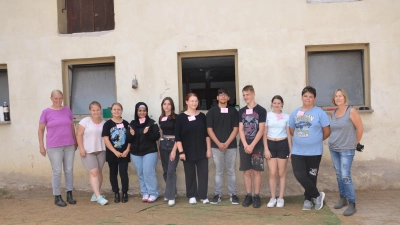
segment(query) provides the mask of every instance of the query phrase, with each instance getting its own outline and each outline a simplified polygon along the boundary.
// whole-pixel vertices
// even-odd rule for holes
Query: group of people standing
[[[106,160],[109,166],[109,175],[115,202],[127,202],[129,185],[128,165],[131,160],[137,172],[143,202],[155,202],[159,197],[156,169],[157,161],[161,160],[164,180],[166,184],[164,199],[170,207],[175,205],[177,175],[176,170],[179,161],[183,161],[186,187],[186,194],[190,204],[196,204],[198,200],[205,204],[218,204],[222,198],[224,170],[227,174],[229,197],[232,204],[239,204],[236,187],[236,161],[238,145],[240,159],[239,170],[243,172],[246,194],[241,206],[261,207],[260,191],[265,158],[268,165],[271,197],[266,207],[284,207],[284,195],[286,183],[286,164],[291,161],[294,175],[304,189],[305,200],[302,209],[309,210],[314,206],[317,210],[322,208],[325,194],[317,189],[317,179],[323,148],[323,141],[329,137],[329,147],[337,177],[340,199],[334,208],[340,208],[349,205],[344,214],[351,215],[356,212],[354,187],[350,172],[356,146],[360,142],[363,132],[363,126],[358,111],[348,105],[348,99],[345,91],[341,89],[336,90],[332,98],[332,103],[337,107],[332,113],[332,121],[322,109],[314,105],[316,94],[315,88],[308,86],[302,90],[302,106],[298,108],[290,115],[282,112],[284,101],[278,94],[271,99],[271,113],[255,102],[255,89],[249,84],[242,89],[243,98],[247,105],[238,111],[228,104],[230,97],[229,91],[224,88],[219,89],[217,97],[218,105],[210,109],[206,115],[197,110],[199,101],[197,94],[189,93],[186,97],[186,110],[176,115],[173,101],[169,96],[163,99],[161,105],[161,114],[157,122],[148,116],[148,106],[143,102],[138,102],[135,107],[135,119],[129,123],[122,118],[123,106],[119,103],[114,103],[111,108],[112,118],[106,122],[101,117],[101,105],[94,101],[89,106],[90,116],[80,121],[75,135],[72,113],[69,108],[62,106],[63,94],[58,89],[51,93],[52,106],[44,110],[40,118],[38,133],[41,153],[44,157],[48,153],[53,172],[52,183],[55,204],[59,206],[67,206],[61,196],[61,170],[63,166],[66,182],[67,202],[71,204],[77,203],[72,197],[74,152],[78,144],[83,164],[90,173],[90,184],[94,192],[90,200],[105,206],[108,201],[100,192],[103,180],[102,171],[103,166]],[[207,195],[209,170],[208,165],[208,158],[213,158],[215,168],[214,187],[214,197],[209,201]],[[122,201],[118,184],[118,172],[122,183]],[[43,142],[45,129],[47,129],[46,149]],[[275,195],[279,176],[279,196]],[[235,140],[239,133],[239,145]]]

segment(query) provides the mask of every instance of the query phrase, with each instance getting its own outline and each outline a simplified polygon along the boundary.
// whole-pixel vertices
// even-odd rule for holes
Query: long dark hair
[[[165,118],[166,114],[163,108],[163,106],[164,102],[168,100],[170,102],[171,106],[171,110],[170,119],[173,120],[174,120],[176,115],[175,112],[175,108],[174,103],[171,97],[166,97],[162,100],[161,105],[161,113],[162,111],[160,118],[159,116],[160,121],[164,116]]]
[[[272,98],[271,102],[272,104],[274,100],[277,99],[281,101],[283,105],[284,103],[283,99],[280,95],[276,95]]]

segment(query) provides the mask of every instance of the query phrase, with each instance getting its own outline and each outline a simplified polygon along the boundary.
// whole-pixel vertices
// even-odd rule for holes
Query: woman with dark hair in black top
[[[210,203],[207,197],[208,181],[208,158],[212,157],[211,144],[210,138],[208,137],[206,123],[206,116],[202,113],[197,111],[198,101],[197,95],[193,93],[189,93],[186,97],[187,110],[180,114],[178,116],[176,120],[175,135],[175,139],[179,153],[179,158],[183,161],[184,167],[186,186],[186,194],[189,199],[189,204],[197,204],[196,197],[197,197],[205,204]]]
[[[161,137],[159,141],[159,157],[161,161],[163,169],[163,177],[166,184],[164,197],[164,201],[168,201],[168,206],[175,206],[176,184],[176,168],[179,161],[179,157],[176,157],[176,150],[177,148],[175,142],[175,118],[176,118],[174,102],[170,97],[165,97],[161,104],[161,115],[159,119],[159,122]]]
[[[148,106],[143,102],[138,102],[135,107],[135,120],[131,121],[130,125],[132,129],[130,131],[131,135],[133,135],[133,139],[130,150],[131,158],[138,175],[142,197],[142,201],[152,203],[156,201],[159,196],[158,189],[158,183],[156,173],[156,167],[158,160],[158,156],[157,141],[160,137],[159,128],[156,122],[148,117]]]

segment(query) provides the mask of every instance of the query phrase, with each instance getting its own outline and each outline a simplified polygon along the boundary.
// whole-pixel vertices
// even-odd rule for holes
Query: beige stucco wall
[[[370,43],[371,105],[375,112],[361,115],[365,126],[363,141],[366,147],[365,152],[356,154],[353,169],[353,178],[357,189],[377,189],[400,188],[400,165],[396,162],[400,159],[399,123],[396,118],[400,108],[398,102],[400,79],[400,0],[367,0],[347,3],[307,4],[305,0],[263,1],[202,0],[145,1],[121,0],[115,1],[115,31],[73,34],[58,34],[57,1],[51,0],[26,1],[22,0],[0,0],[0,64],[7,64],[9,83],[12,124],[0,125],[0,187],[11,186],[22,188],[32,185],[51,186],[51,170],[49,160],[40,155],[37,134],[38,119],[42,110],[51,104],[49,97],[50,91],[57,88],[62,89],[61,60],[67,59],[115,56],[116,68],[117,100],[124,105],[124,116],[128,121],[134,118],[134,106],[137,101],[146,101],[149,106],[149,114],[154,117],[159,115],[159,105],[162,98],[169,95],[178,102],[178,81],[177,52],[231,49],[238,49],[238,73],[239,91],[245,84],[253,84],[256,91],[256,102],[269,109],[269,101],[274,94],[281,94],[285,100],[285,111],[290,112],[300,105],[300,91],[306,85],[305,66],[305,46],[310,45],[358,43]],[[321,190],[337,190],[335,177],[328,150],[326,148],[321,165],[318,185]],[[77,153],[75,160],[75,188],[88,189],[88,176]],[[299,194],[303,191],[294,178],[289,165],[287,194]],[[133,166],[129,166],[131,193],[139,193],[139,187]],[[185,191],[183,170],[181,163],[178,168],[178,191]],[[238,192],[244,193],[242,173],[238,171],[237,176]],[[210,159],[209,194],[213,189],[213,165]],[[164,191],[160,162],[157,168],[160,190]],[[264,173],[262,194],[268,195],[267,173]],[[130,84],[134,74],[139,81],[139,88],[134,90]],[[110,188],[107,177],[104,188]],[[108,169],[106,164],[104,174],[108,177]],[[245,105],[242,99],[240,105]]]

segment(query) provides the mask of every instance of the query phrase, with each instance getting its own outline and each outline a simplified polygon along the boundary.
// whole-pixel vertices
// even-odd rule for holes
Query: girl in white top
[[[104,196],[100,195],[100,189],[102,184],[103,178],[102,173],[102,169],[106,159],[106,150],[104,140],[102,136],[102,132],[105,121],[101,117],[101,106],[99,102],[93,101],[89,106],[91,116],[85,118],[80,121],[77,130],[77,141],[79,146],[82,162],[86,168],[89,172],[90,176],[90,184],[94,192],[92,196],[91,200],[103,205],[107,204],[108,200],[105,199]]]
[[[282,112],[284,102],[282,96],[276,95],[271,99],[272,107],[272,112],[268,112],[265,127],[265,132],[263,137],[265,157],[267,160],[269,171],[269,181],[271,196],[271,198],[266,207],[284,207],[284,201],[283,197],[286,184],[286,170],[287,162],[290,161],[291,155],[291,147],[292,145],[291,136],[289,132],[289,115]],[[279,186],[280,187],[279,198],[276,199],[277,176],[279,172],[280,179]]]

